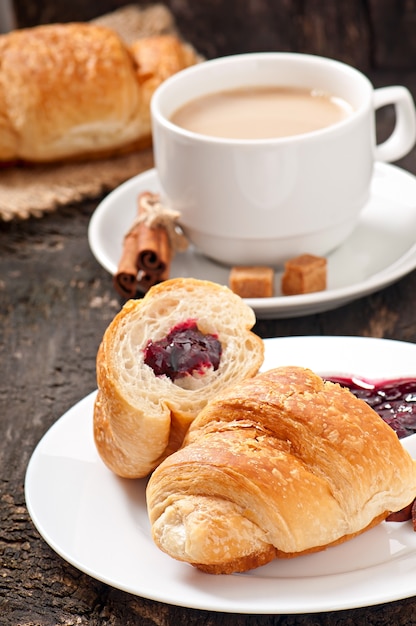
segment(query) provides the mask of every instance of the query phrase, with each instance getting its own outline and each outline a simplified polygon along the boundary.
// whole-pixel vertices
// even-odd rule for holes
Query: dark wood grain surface
[[[104,330],[122,304],[113,290],[110,277],[97,263],[89,249],[87,238],[88,223],[98,200],[64,208],[42,218],[0,224],[0,574],[0,624],[7,626],[134,626],[175,626],[181,624],[212,626],[359,626],[416,625],[416,597],[378,606],[344,611],[306,615],[247,615],[225,614],[174,607],[133,596],[105,585],[80,572],[53,552],[35,530],[25,506],[24,480],[27,464],[39,439],[63,413],[95,388],[95,356]],[[336,3],[325,2],[258,2],[254,21],[250,16],[256,3],[246,2],[245,19],[242,13],[244,3],[229,1],[230,11],[224,17],[224,3],[217,0],[202,0],[198,2],[170,2],[188,38],[200,44],[209,56],[233,50],[253,49],[263,43],[267,48],[277,32],[288,48],[308,49],[307,36],[313,28],[314,50],[330,52],[336,48],[336,55],[371,69],[376,86],[395,83],[406,84],[416,96],[416,80],[404,51],[411,51],[415,39],[405,36],[413,22],[413,4],[371,0],[367,2],[340,3],[344,10],[331,18],[329,27],[321,22]],[[292,319],[259,320],[255,329],[262,337],[301,335],[351,335],[391,338],[416,343],[416,271],[388,288],[335,310]],[[41,3],[19,0],[16,4],[20,20],[55,21],[54,8],[61,3]],[[72,0],[59,6],[73,19],[70,9],[100,13],[125,3],[86,3]],[[399,64],[396,48],[387,56],[387,39],[374,36],[387,28],[387,18],[380,18],[382,9],[397,29],[395,43],[402,47]],[[399,165],[416,175],[416,153],[414,149]],[[382,115],[380,135],[387,135],[392,122],[392,113],[387,111]],[[306,25],[299,16],[300,7],[309,8],[315,18]],[[336,23],[344,46],[333,36]],[[355,31],[344,32],[343,25],[354,25]],[[373,73],[376,65],[383,65],[385,71]],[[256,27],[265,36],[253,38]],[[292,20],[297,18],[299,28],[293,29]],[[401,5],[401,15],[394,9]]]
[[[414,1],[380,0],[342,0],[335,2],[327,0],[167,0],[163,3],[170,8],[184,37],[199,47],[199,51],[208,58],[221,55],[250,51],[273,50],[287,50],[321,54],[347,61],[362,69],[413,69],[416,50],[416,9]],[[17,23],[20,27],[58,21],[87,20],[129,4],[136,4],[142,7],[157,3],[152,0],[143,0],[139,2],[124,0],[95,0],[89,3],[82,0],[14,0]]]

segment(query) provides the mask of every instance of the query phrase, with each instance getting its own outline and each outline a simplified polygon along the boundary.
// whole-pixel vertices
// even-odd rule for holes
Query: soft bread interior
[[[264,348],[262,340],[250,330],[255,322],[255,316],[251,308],[227,288],[210,282],[191,279],[172,279],[152,288],[142,300],[128,302],[106,331],[97,358],[97,378],[99,391],[96,403],[94,419],[96,444],[101,455],[114,472],[124,476],[137,477],[146,475],[167,455],[178,448],[191,422],[211,398],[233,383],[256,374],[263,360]],[[206,375],[194,377],[189,385],[181,386],[165,376],[155,376],[152,368],[144,363],[144,350],[149,340],[156,341],[165,338],[174,326],[193,318],[202,334],[216,334],[223,348],[218,370],[207,370]]]

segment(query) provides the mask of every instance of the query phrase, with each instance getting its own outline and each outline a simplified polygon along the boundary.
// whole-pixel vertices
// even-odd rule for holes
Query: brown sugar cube
[[[308,254],[304,254],[289,260],[285,263],[285,269],[281,283],[281,290],[284,295],[292,295],[309,293],[326,290],[327,281],[327,259]]]
[[[274,271],[272,267],[258,266],[236,266],[231,269],[229,280],[229,285],[231,290],[243,298],[259,298],[272,297],[274,292]]]

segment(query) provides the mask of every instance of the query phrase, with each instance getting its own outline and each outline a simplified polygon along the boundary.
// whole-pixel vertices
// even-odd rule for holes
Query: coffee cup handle
[[[383,142],[375,146],[375,160],[388,162],[395,161],[403,157],[414,147],[416,140],[416,118],[415,105],[411,94],[407,88],[402,86],[391,86],[380,88],[374,90],[374,106],[375,110],[386,105],[392,105],[395,107],[396,121],[392,134]]]

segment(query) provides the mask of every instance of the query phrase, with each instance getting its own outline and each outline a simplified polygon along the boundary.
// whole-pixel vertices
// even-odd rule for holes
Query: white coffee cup
[[[394,161],[402,157],[414,147],[416,136],[415,106],[411,94],[404,86],[394,86],[374,89],[368,78],[356,69],[334,60],[306,54],[272,52],[235,55],[204,62],[180,72],[166,80],[156,91],[152,99],[151,108],[155,165],[165,199],[170,207],[180,212],[180,223],[188,237],[203,254],[227,265],[262,265],[281,266],[285,260],[304,253],[324,256],[345,241],[352,232],[369,197],[374,161]],[[173,113],[184,104],[206,94],[244,87],[272,85],[293,86],[329,92],[347,101],[354,109],[345,119],[322,129],[302,134],[270,139],[231,139],[208,136],[186,130],[169,120]],[[396,122],[393,132],[385,142],[376,145],[375,110],[389,103],[395,106]]]

